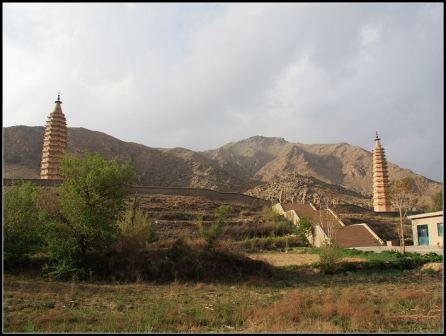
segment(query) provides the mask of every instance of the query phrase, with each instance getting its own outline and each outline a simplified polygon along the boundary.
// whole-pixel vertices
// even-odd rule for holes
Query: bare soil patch
[[[255,260],[263,261],[269,263],[274,266],[278,267],[295,265],[299,266],[304,265],[309,265],[319,263],[320,259],[319,255],[311,254],[292,253],[280,252],[268,252],[266,253],[252,253],[248,254],[249,257]],[[355,257],[344,257],[341,261],[348,262],[362,262],[366,259]]]

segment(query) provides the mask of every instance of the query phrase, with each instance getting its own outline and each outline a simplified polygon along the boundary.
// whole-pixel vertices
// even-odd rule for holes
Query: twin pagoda
[[[62,179],[60,168],[60,162],[67,147],[67,127],[65,115],[63,114],[61,106],[60,93],[58,95],[53,112],[49,115],[45,129],[44,136],[40,175],[40,179]],[[375,212],[387,212],[391,211],[389,178],[388,173],[385,152],[380,143],[380,139],[377,132],[374,140],[373,159],[373,206]]]

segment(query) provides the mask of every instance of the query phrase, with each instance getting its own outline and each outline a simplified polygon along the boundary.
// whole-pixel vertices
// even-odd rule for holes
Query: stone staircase
[[[316,210],[311,204],[291,203],[281,204],[283,211],[286,212],[293,210],[299,219],[306,218],[314,225],[319,225],[327,236],[330,231],[337,246],[344,247],[357,247],[380,246],[384,244],[384,243],[365,223],[346,225],[332,212],[328,210]]]
[[[337,245],[341,247],[359,247],[378,246],[382,245],[378,239],[362,224],[356,224],[352,225],[345,226],[335,232],[335,240]]]
[[[342,222],[337,218],[328,210],[315,210],[310,204],[290,203],[288,204],[283,204],[282,207],[285,211],[294,210],[299,218],[307,218],[312,224],[321,226],[325,233],[330,229],[339,230],[344,226]]]

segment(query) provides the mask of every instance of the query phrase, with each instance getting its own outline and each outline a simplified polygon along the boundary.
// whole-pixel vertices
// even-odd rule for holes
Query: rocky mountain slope
[[[97,152],[107,159],[115,158],[120,162],[131,161],[138,175],[138,184],[145,185],[176,187],[199,187],[227,191],[235,190],[240,192],[250,186],[241,179],[227,173],[213,161],[202,155],[186,149],[177,149],[162,150],[141,145],[122,141],[103,133],[80,128],[68,128],[68,152],[78,154],[88,151],[93,153]],[[4,128],[4,177],[38,178],[43,140],[44,127],[37,127],[16,126]]]
[[[264,198],[303,199],[322,193],[340,196],[342,200],[363,205],[369,204],[372,188],[372,152],[345,143],[308,145],[299,143],[291,143],[282,138],[256,136],[234,143],[229,143],[217,149],[200,152],[196,152],[183,148],[159,149],[122,141],[103,133],[80,128],[68,128],[68,151],[77,155],[86,151],[98,152],[108,159],[115,158],[120,162],[131,161],[138,175],[138,184],[146,185],[208,188],[223,191],[238,191]],[[44,127],[13,126],[4,128],[4,177],[38,178]],[[427,203],[431,194],[442,190],[442,184],[431,180],[389,162],[389,173],[391,181],[408,175],[415,179],[420,193],[424,195],[419,201]]]
[[[302,195],[303,189],[297,187],[303,177],[310,177],[319,181],[331,185],[336,185],[363,195],[370,199],[372,192],[372,153],[360,147],[350,145],[346,143],[332,144],[315,144],[311,145],[298,143],[291,143],[281,138],[255,136],[235,143],[230,143],[217,149],[204,152],[209,158],[217,161],[222,168],[262,182],[264,185],[248,192],[252,194],[262,194],[259,189],[264,190],[264,196],[278,194],[278,186],[287,186],[288,194],[298,194]],[[419,175],[409,170],[388,162],[389,176],[391,181],[408,176],[414,178],[420,195],[420,203],[429,201],[430,195],[442,190],[442,184]],[[301,177],[293,177],[297,172]],[[322,189],[328,189],[326,184]]]

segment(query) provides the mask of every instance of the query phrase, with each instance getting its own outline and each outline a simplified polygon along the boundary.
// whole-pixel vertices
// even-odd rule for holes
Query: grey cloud
[[[133,141],[156,147],[185,147],[197,150],[207,149],[254,135],[279,136],[291,141],[306,143],[347,142],[370,150],[375,130],[380,131],[391,161],[431,178],[443,181],[443,4],[162,4],[77,4],[5,4],[4,49],[4,122],[6,126],[18,124],[43,125],[57,90],[61,90],[69,125],[102,131],[127,141]]]

